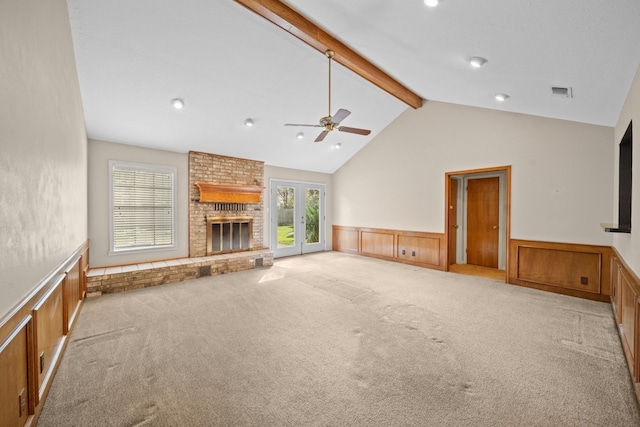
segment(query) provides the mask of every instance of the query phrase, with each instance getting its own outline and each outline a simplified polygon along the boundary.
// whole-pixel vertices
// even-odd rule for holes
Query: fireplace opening
[[[252,232],[253,219],[250,217],[216,217],[214,218],[207,218],[207,255],[211,255],[251,250],[252,245]]]

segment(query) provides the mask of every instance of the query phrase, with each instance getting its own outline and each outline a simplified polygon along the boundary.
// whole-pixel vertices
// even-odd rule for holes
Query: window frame
[[[109,245],[108,256],[172,250],[177,248],[177,168],[173,166],[167,166],[115,160],[109,160]],[[171,199],[172,207],[171,230],[172,244],[156,245],[138,246],[126,248],[115,248],[115,233],[114,214],[115,210],[114,201],[114,169],[124,169],[171,175],[172,194]]]

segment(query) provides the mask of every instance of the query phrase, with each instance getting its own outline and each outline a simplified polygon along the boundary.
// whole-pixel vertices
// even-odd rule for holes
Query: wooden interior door
[[[448,244],[448,259],[449,265],[456,264],[457,260],[457,232],[458,228],[457,219],[457,205],[458,181],[450,176],[449,189],[449,199],[448,214],[449,218],[448,225],[449,223]]]
[[[498,268],[499,221],[499,177],[469,179],[467,189],[467,264]]]

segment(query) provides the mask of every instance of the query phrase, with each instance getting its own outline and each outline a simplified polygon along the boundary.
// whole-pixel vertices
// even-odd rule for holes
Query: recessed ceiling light
[[[334,149],[340,149],[342,144],[340,143],[335,143],[333,146]]]
[[[170,101],[170,102],[173,107],[178,110],[184,108],[184,104],[185,105],[183,100],[179,98],[175,98]]]
[[[510,96],[506,94],[502,93],[496,93],[495,95],[495,99],[500,102],[503,102],[509,98]]]
[[[430,7],[434,7],[438,5],[439,4],[439,0],[424,0],[425,5],[429,6]]]
[[[304,138],[304,134],[303,132],[299,132],[296,136],[297,139],[302,139]]]
[[[249,118],[247,118],[244,122],[245,126],[250,127],[251,127],[255,124],[254,123],[253,119]]]
[[[484,64],[488,62],[486,58],[476,56],[469,58],[469,62],[471,66],[475,68],[479,68],[483,66]]]

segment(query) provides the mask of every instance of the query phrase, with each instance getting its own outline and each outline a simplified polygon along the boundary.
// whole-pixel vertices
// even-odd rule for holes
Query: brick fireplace
[[[263,244],[264,162],[242,159],[192,151],[189,155],[189,186],[190,190],[189,213],[189,257],[203,257],[209,255],[241,251],[264,249]]]

